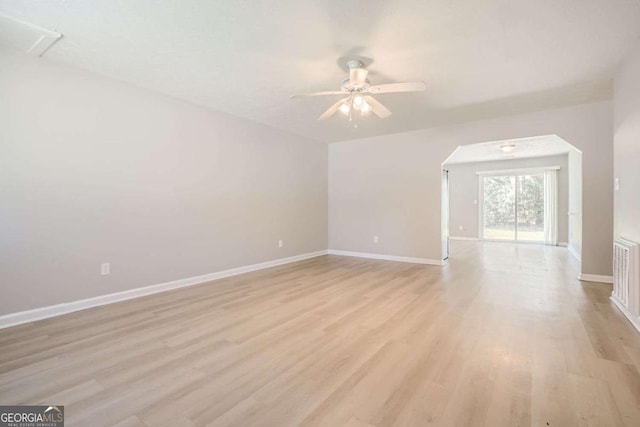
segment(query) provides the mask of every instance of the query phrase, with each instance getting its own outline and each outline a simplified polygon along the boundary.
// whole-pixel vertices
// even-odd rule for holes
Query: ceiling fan
[[[351,60],[346,63],[350,74],[342,83],[341,90],[331,91],[324,91],[295,95],[290,98],[335,95],[346,95],[328,109],[317,119],[321,121],[327,119],[339,111],[347,115],[350,121],[354,121],[354,126],[357,127],[358,117],[371,112],[380,118],[387,118],[393,113],[371,95],[389,93],[425,91],[425,82],[407,82],[376,85],[371,85],[367,78],[368,70],[364,67],[364,63],[358,60]]]

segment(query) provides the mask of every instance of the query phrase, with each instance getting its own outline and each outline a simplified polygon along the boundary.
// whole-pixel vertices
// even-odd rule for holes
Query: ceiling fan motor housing
[[[349,92],[360,91],[370,86],[370,82],[366,77],[368,72],[364,67],[364,63],[359,60],[350,60],[346,63],[349,70],[349,75],[342,83],[342,88]]]
[[[370,86],[370,83],[368,79],[362,84],[351,84],[349,76],[342,81],[341,87],[347,92],[352,93],[350,92],[362,91]]]

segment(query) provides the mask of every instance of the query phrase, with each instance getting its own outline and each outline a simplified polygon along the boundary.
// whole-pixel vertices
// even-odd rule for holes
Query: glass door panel
[[[516,181],[515,176],[485,176],[483,180],[483,238],[495,240],[516,240]]]
[[[516,239],[520,241],[525,241],[544,242],[544,174],[535,174],[533,175],[521,175],[517,176],[517,191],[516,195],[517,203],[516,209],[517,223],[517,228]]]

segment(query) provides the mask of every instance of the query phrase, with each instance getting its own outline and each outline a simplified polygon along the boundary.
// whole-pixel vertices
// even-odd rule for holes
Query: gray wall
[[[484,171],[503,170],[523,168],[531,168],[549,166],[560,166],[558,173],[558,241],[567,243],[568,239],[568,162],[568,155],[560,155],[544,157],[480,162],[476,163],[452,164],[445,164],[444,168],[449,170],[450,222],[450,236],[479,238],[479,206],[478,193],[479,177],[476,172]],[[463,230],[458,229],[462,226]]]
[[[575,149],[571,148],[568,155],[568,167],[569,177],[568,181],[569,191],[569,207],[568,226],[569,230],[568,241],[568,248],[571,253],[579,259],[581,259],[582,245],[582,235],[583,231],[582,224],[583,209],[582,196],[582,153]]]
[[[611,275],[613,216],[613,197],[611,185],[613,174],[613,122],[611,102],[606,101],[534,113],[479,121],[470,123],[336,143],[331,144],[329,150],[329,245],[331,249],[441,260],[441,165],[453,150],[460,145],[517,138],[556,134],[583,152],[583,237],[582,272],[588,274]],[[372,235],[379,235],[379,244],[372,243]]]
[[[618,191],[615,191],[615,237],[623,237],[640,243],[640,43],[629,54],[617,72],[614,87],[614,112],[615,116],[614,125],[615,176],[619,179],[620,186]]]
[[[327,249],[327,145],[203,108],[102,77],[42,60],[0,52],[0,315],[170,281],[319,250]],[[111,262],[111,276],[99,276],[101,262]],[[276,242],[283,238],[285,246],[280,250]]]

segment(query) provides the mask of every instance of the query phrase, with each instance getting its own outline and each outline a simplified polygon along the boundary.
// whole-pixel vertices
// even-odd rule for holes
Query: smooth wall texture
[[[569,174],[568,183],[569,189],[568,236],[568,249],[577,259],[581,260],[582,246],[582,235],[583,231],[582,220],[583,212],[582,193],[583,189],[582,176],[582,153],[574,148],[571,148],[568,155],[568,168]]]
[[[582,273],[588,274],[611,275],[613,217],[612,213],[613,197],[611,184],[613,175],[612,102],[606,101],[534,113],[473,122],[465,124],[342,142],[330,144],[329,152],[329,249],[432,259],[441,259],[441,165],[456,147],[466,144],[556,134],[583,152],[583,240]],[[374,235],[380,236],[377,244],[371,240]]]
[[[1,314],[76,300],[316,251],[327,249],[327,145],[203,108],[99,76],[37,59],[0,51],[0,254]],[[111,275],[100,276],[100,263],[111,262]],[[284,248],[278,249],[278,239],[284,240]]]
[[[479,179],[478,172],[541,167],[550,166],[561,166],[557,174],[558,182],[558,242],[567,243],[568,239],[568,163],[568,155],[551,156],[523,159],[517,159],[457,164],[445,164],[444,168],[449,171],[450,220],[450,235],[456,237],[479,238]]]
[[[614,129],[615,175],[619,180],[619,190],[615,192],[615,236],[629,239],[640,243],[640,94],[640,43],[638,45],[626,58],[619,69],[614,82]]]

